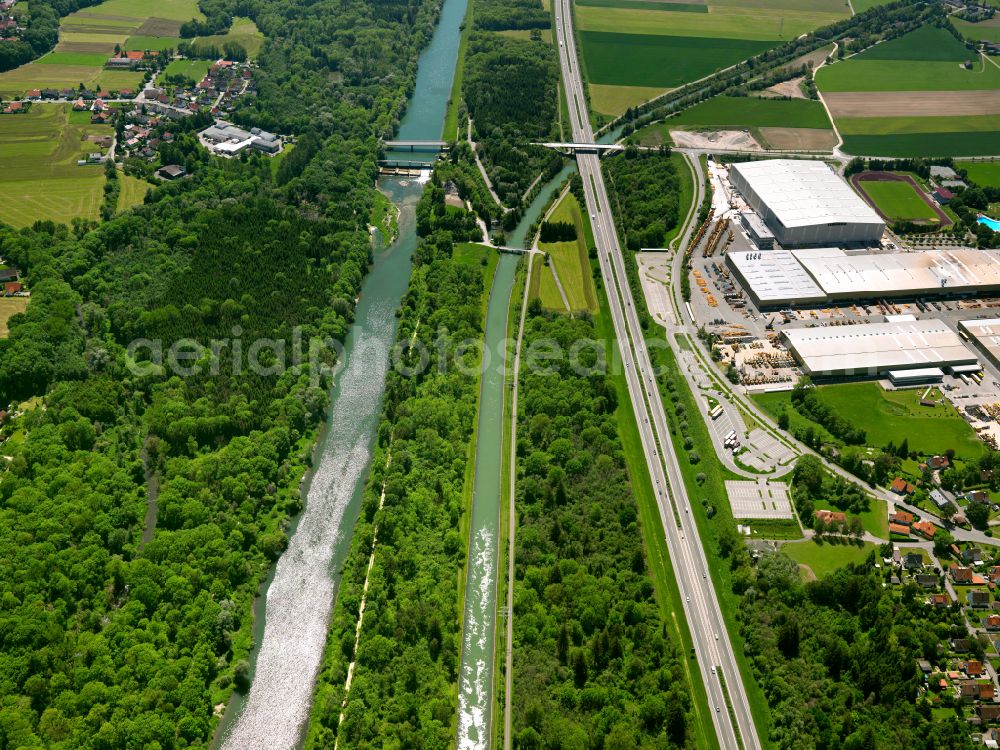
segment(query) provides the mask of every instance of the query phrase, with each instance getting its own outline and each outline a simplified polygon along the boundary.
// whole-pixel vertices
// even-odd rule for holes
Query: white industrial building
[[[904,377],[903,371],[917,370],[923,379],[930,376],[930,369],[979,364],[976,356],[963,343],[957,334],[940,320],[926,319],[914,321],[900,321],[848,326],[783,329],[782,337],[804,372],[814,377],[870,377],[893,373],[897,379]]]
[[[726,263],[736,279],[759,308],[850,300],[864,300],[882,298],[943,296],[995,292],[1000,291],[1000,256],[994,251],[967,248],[885,253],[850,252],[837,248],[814,248],[782,251],[747,253],[734,252],[727,254]]]
[[[987,319],[976,319],[960,321],[958,325],[960,330],[969,336],[971,340],[984,356],[996,366],[1000,368],[1000,318],[989,318]]]
[[[732,164],[729,175],[730,182],[772,231],[777,242],[785,247],[808,247],[842,245],[878,245],[885,228],[884,221],[858,194],[823,161],[777,159]]]
[[[790,304],[801,305],[817,304],[825,301],[827,296],[788,250],[774,250],[754,252],[732,251],[727,253],[726,260],[734,276],[758,308],[783,307]]]
[[[230,157],[235,156],[250,148],[272,155],[280,152],[282,148],[282,142],[281,137],[255,127],[247,131],[222,120],[217,120],[215,124],[200,132],[199,137],[202,143],[211,151],[220,156]]]

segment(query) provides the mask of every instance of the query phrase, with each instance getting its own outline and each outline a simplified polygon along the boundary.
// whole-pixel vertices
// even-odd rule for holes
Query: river
[[[382,406],[389,352],[395,341],[398,309],[408,283],[412,253],[416,247],[415,206],[423,186],[413,181],[381,180],[380,187],[400,209],[399,236],[388,248],[377,244],[373,265],[366,277],[333,387],[327,423],[314,454],[314,470],[305,488],[304,507],[291,530],[290,542],[266,583],[263,606],[257,606],[254,635],[257,647],[251,655],[252,684],[246,697],[234,696],[216,735],[223,750],[293,750],[303,743],[314,687],[326,643],[329,619],[339,584],[340,568],[348,552],[369,467]],[[445,0],[435,32],[420,57],[414,92],[398,133],[401,139],[434,140],[440,138],[454,74],[467,0]]]

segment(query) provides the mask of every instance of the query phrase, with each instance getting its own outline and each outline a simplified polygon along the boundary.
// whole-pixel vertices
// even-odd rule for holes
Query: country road
[[[577,148],[577,160],[593,228],[598,257],[615,332],[624,364],[627,384],[651,478],[654,485],[669,552],[679,587],[685,598],[684,608],[720,747],[756,750],[761,747],[741,676],[736,663],[696,524],[690,515],[690,504],[672,444],[665,414],[632,295],[597,152]],[[573,141],[579,144],[594,143],[573,33],[570,0],[557,0],[556,26],[563,80],[566,89]],[[727,706],[727,695],[720,678],[724,678],[733,714]]]

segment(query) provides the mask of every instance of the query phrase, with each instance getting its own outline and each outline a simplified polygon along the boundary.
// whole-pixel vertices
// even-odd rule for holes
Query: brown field
[[[72,15],[76,18],[91,18],[101,20],[131,22],[135,22],[136,18],[133,16],[127,16],[102,13],[83,11],[78,11]]]
[[[822,95],[834,118],[850,117],[909,116],[948,116],[1000,114],[1000,90],[973,90],[969,91],[903,92],[833,92]]]
[[[759,131],[762,139],[769,148],[779,150],[828,151],[832,150],[837,143],[837,138],[832,130],[808,128],[760,127]]]
[[[29,298],[19,297],[14,297],[8,298],[4,297],[0,299],[0,338],[7,338],[9,331],[8,326],[8,322],[11,316],[25,311],[29,302]]]
[[[136,35],[143,36],[168,37],[178,37],[180,34],[181,22],[162,18],[151,17],[137,30]]]
[[[113,43],[87,42],[61,42],[57,46],[56,51],[61,52],[70,52],[92,54],[96,54],[113,53]]]
[[[60,33],[80,33],[110,35],[120,35],[130,33],[136,27],[114,26],[109,26],[76,24],[69,22],[63,22],[60,27]]]
[[[774,85],[762,91],[761,95],[765,97],[771,96],[776,97],[784,97],[802,99],[806,98],[801,87],[804,77],[799,76]]]

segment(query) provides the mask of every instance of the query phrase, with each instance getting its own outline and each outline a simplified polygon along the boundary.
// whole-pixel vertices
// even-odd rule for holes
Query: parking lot
[[[727,480],[725,484],[734,519],[792,519],[793,513],[787,486],[783,483],[769,483],[765,480],[751,481]]]

